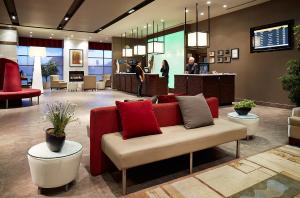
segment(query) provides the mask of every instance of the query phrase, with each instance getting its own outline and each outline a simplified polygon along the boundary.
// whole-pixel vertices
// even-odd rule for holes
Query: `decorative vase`
[[[65,136],[55,136],[50,133],[51,129],[52,130],[54,129],[50,128],[46,130],[46,143],[49,149],[53,152],[59,152],[62,148],[64,144],[65,140]]]
[[[239,115],[247,115],[251,110],[251,108],[234,108],[234,109],[237,113]]]

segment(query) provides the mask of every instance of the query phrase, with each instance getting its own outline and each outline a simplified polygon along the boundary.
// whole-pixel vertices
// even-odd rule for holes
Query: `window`
[[[33,69],[34,61],[34,57],[30,57],[29,54],[29,46],[18,46],[17,49],[18,62],[20,71],[23,71],[24,75],[28,78],[28,81],[32,81]],[[41,62],[42,65],[47,64],[50,60],[55,62],[58,66],[58,74],[60,77],[60,79],[63,79],[63,48],[46,48],[46,57],[42,57]]]
[[[104,74],[112,74],[112,51],[110,50],[89,50],[88,55],[88,71],[89,75],[96,75],[98,81],[102,80]]]

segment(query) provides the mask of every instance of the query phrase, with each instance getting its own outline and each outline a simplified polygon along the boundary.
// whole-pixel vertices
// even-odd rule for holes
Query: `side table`
[[[235,112],[231,112],[227,114],[227,115],[229,119],[230,120],[234,122],[242,124],[246,126],[247,126],[247,140],[251,137],[255,135],[257,132],[256,127],[258,126],[259,120],[259,116],[255,115],[256,114],[249,113],[246,115],[239,115]]]
[[[76,82],[68,82],[68,85],[67,90],[70,91],[77,91],[78,89],[78,83]]]
[[[31,175],[33,183],[37,186],[40,194],[43,188],[53,188],[63,186],[65,185],[65,190],[68,191],[68,184],[76,179],[78,172],[81,158],[82,154],[82,144],[75,142],[66,140],[64,145],[61,151],[56,153],[49,150],[45,142],[36,145],[30,148],[27,155],[30,168]]]

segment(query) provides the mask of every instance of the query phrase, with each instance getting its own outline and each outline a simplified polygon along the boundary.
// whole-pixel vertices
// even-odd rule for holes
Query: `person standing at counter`
[[[186,64],[185,71],[185,73],[189,74],[193,74],[197,73],[198,65],[199,64],[195,63],[195,61],[194,57],[190,57],[188,61],[188,64]]]
[[[167,85],[169,81],[169,65],[167,61],[168,60],[163,60],[162,62],[162,66],[160,72],[163,74],[161,75],[167,79]]]
[[[141,66],[141,62],[140,60],[137,64],[135,69],[136,71],[135,70],[137,81],[137,97],[142,97],[142,90],[143,84],[145,77],[144,72]]]

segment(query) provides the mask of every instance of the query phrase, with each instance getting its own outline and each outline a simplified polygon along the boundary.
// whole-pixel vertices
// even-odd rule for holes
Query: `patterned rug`
[[[274,149],[243,159],[232,162],[226,165],[222,165],[205,171],[200,172],[162,184],[158,186],[127,195],[126,198],[198,198],[202,197],[209,198],[218,198],[222,197],[239,198],[300,198],[300,148],[287,145]]]

